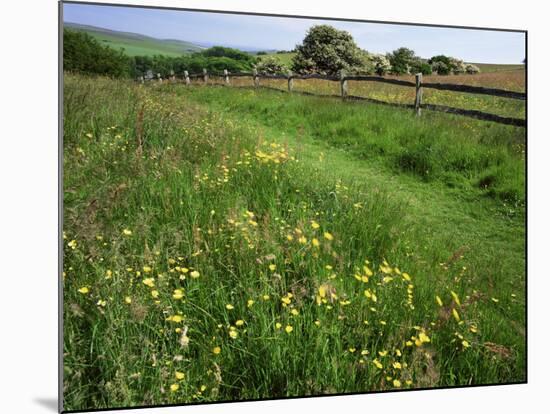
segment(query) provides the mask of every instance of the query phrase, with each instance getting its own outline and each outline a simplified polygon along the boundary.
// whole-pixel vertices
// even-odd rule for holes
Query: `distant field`
[[[282,63],[286,65],[290,66],[292,59],[295,54],[296,53],[279,53],[281,54],[275,53],[271,53],[273,54],[269,54],[266,56],[271,56],[276,58],[277,59]]]
[[[473,63],[480,68],[482,72],[493,72],[510,71],[521,70],[525,69],[523,64],[497,64],[477,63]]]
[[[102,44],[110,47],[114,49],[124,49],[125,54],[132,56],[144,56],[163,55],[175,57],[202,50],[202,48],[190,42],[175,40],[156,39],[149,37],[130,33],[118,32],[100,28],[65,24],[68,29],[84,32],[96,39]]]

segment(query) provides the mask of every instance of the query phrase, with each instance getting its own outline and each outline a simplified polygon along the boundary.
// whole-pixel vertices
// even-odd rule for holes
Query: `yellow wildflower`
[[[132,231],[128,229],[124,229],[123,232],[124,235],[126,236],[130,236],[132,235]]]
[[[195,270],[191,272],[190,275],[191,277],[196,279],[197,278],[201,275],[200,274],[198,271]]]
[[[399,388],[401,387],[401,383],[398,379],[394,379],[393,381],[393,385],[395,388]]]
[[[125,303],[130,304],[132,303],[132,300],[130,296],[126,296],[125,299]]]
[[[244,321],[242,320],[237,320],[235,323],[236,326],[240,326],[244,325]]]
[[[319,247],[320,245],[320,243],[318,239],[317,238],[313,238],[312,241],[313,246],[315,247]]]
[[[142,283],[149,287],[153,288],[155,286],[154,279],[152,278],[147,278],[143,280]]]
[[[311,227],[314,229],[318,229],[320,226],[316,221],[312,220],[311,223]]]
[[[332,234],[328,232],[324,232],[323,237],[324,235],[324,238],[330,241],[332,241],[334,237],[333,236]]]
[[[440,307],[443,306],[443,303],[440,297],[436,295],[436,301]]]
[[[157,297],[158,299],[159,294],[158,290],[152,290],[151,292],[151,296],[156,299]]]
[[[274,264],[270,264],[269,266],[269,270],[274,271],[275,271],[276,267],[276,265]]]
[[[89,288],[85,286],[77,290],[82,294],[86,294],[89,293]]]
[[[451,296],[452,294],[453,299],[456,303],[456,304],[460,306],[461,304],[457,294],[453,291],[451,291]]]
[[[170,390],[171,392],[175,392],[179,389],[179,385],[177,384],[171,384],[170,386]]]
[[[291,325],[287,325],[285,328],[286,333],[288,333],[288,334],[292,332],[293,331],[293,327]]]
[[[181,380],[185,378],[185,374],[181,372],[177,371],[176,370],[175,375],[176,379]]]
[[[220,354],[221,352],[221,348],[218,346],[217,346],[213,348],[212,352],[216,355]]]
[[[430,338],[423,332],[420,332],[418,336],[420,341],[423,343],[427,343],[430,342]]]
[[[225,306],[227,310],[233,310],[234,308],[235,307],[231,304],[226,304],[226,306]]]
[[[70,248],[74,250],[75,248],[76,250],[77,245],[77,241],[73,239],[69,242],[67,244]]]
[[[180,315],[173,315],[169,317],[165,320],[170,321],[175,323],[179,323],[183,321],[183,317]]]
[[[382,369],[383,367],[383,366],[378,359],[375,358],[372,362],[373,362],[373,363],[378,369]]]
[[[144,267],[143,265],[143,272],[146,273],[150,273],[152,270],[153,269],[149,266],[145,265]]]
[[[458,323],[460,320],[460,318],[459,314],[455,308],[453,308],[452,312],[453,316]]]
[[[183,298],[184,297],[184,293],[182,289],[175,289],[172,296],[173,298],[174,299],[179,300]]]

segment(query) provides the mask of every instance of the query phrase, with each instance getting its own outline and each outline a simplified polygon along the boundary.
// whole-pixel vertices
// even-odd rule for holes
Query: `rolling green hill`
[[[111,47],[117,49],[123,48],[126,54],[130,56],[149,56],[162,54],[168,56],[178,56],[189,53],[197,52],[205,48],[189,42],[172,39],[159,39],[139,34],[112,30],[98,27],[67,22],[65,22],[63,27],[75,30],[85,32],[95,38],[103,44]]]

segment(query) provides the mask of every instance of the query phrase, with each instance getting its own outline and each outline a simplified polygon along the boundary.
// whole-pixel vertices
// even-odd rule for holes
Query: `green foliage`
[[[428,75],[432,74],[432,66],[426,62],[419,59],[412,63],[410,70],[410,72],[415,74],[417,73],[421,73],[424,75]]]
[[[385,75],[386,74],[391,71],[391,64],[389,60],[385,55],[380,54],[376,54],[371,56],[371,60],[373,65],[373,69],[375,73],[381,76]]]
[[[419,58],[416,56],[414,51],[405,47],[401,47],[388,54],[388,58],[391,65],[391,69],[392,73],[399,74],[406,74],[410,73],[410,69],[413,64],[418,61]]]
[[[317,73],[331,75],[335,75],[344,70],[349,71],[357,68],[362,65],[361,52],[352,37],[348,32],[336,29],[329,25],[318,25],[310,28],[307,33],[301,45],[296,45],[296,53],[292,61],[292,70],[297,73],[305,74],[310,73]]]
[[[467,72],[467,65],[461,60],[453,57],[442,55],[437,55],[429,59],[428,62],[431,66],[433,71],[441,75],[456,74],[461,74]]]
[[[282,74],[288,72],[288,67],[279,60],[272,56],[267,56],[262,58],[256,66],[257,72],[264,74]]]
[[[447,56],[443,55],[438,55],[431,57],[428,61],[428,63],[433,65],[433,64],[437,62],[441,62],[445,64],[447,67],[451,67],[451,58]]]
[[[109,76],[118,78],[128,76],[130,71],[130,60],[122,51],[118,51],[102,45],[95,39],[86,33],[65,29],[63,30],[63,69],[69,72],[73,72]]]
[[[245,52],[241,51],[237,49],[218,46],[214,46],[203,51],[199,53],[206,57],[226,57],[238,61],[245,62],[250,65],[256,62],[255,57]]]
[[[215,47],[213,52],[208,49],[206,52],[197,53],[189,55],[183,55],[179,57],[170,57],[161,55],[155,56],[137,56],[133,58],[133,76],[143,76],[149,69],[155,74],[160,72],[162,76],[166,76],[172,70],[178,75],[182,75],[185,70],[191,73],[201,73],[204,68],[213,73],[221,73],[225,69],[231,72],[250,71],[256,59],[244,53],[241,54],[233,52],[240,52],[233,49]]]
[[[452,72],[451,71],[450,67],[442,61],[436,61],[431,64],[432,70],[434,72],[438,74],[439,75],[448,75]]]

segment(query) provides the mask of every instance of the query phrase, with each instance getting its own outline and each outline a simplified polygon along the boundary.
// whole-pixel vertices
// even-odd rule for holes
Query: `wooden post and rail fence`
[[[253,82],[252,88],[264,88],[282,92],[286,92],[282,89],[268,86],[260,85],[260,79],[276,79],[287,80],[287,92],[305,95],[336,97],[351,101],[365,101],[380,104],[414,109],[417,115],[421,115],[422,109],[450,113],[510,125],[526,127],[526,119],[506,117],[476,110],[471,110],[441,105],[422,103],[423,88],[484,95],[521,100],[526,100],[526,93],[485,87],[455,84],[423,82],[421,73],[415,74],[415,82],[400,79],[386,78],[380,76],[346,75],[343,71],[337,76],[322,75],[318,74],[298,75],[290,72],[286,75],[280,74],[261,74],[255,69],[251,72],[243,72],[231,73],[226,70],[221,74],[209,74],[206,68],[199,74],[190,74],[185,70],[181,78],[187,86],[191,85],[191,79],[201,79],[204,85],[209,85],[209,75],[222,78],[225,86],[231,86],[231,78],[246,77],[251,77]],[[349,80],[356,81],[366,81],[379,82],[402,86],[415,88],[415,100],[413,104],[393,103],[360,96],[349,95],[348,84]],[[317,79],[340,82],[340,95],[322,95],[309,92],[294,90],[294,79],[304,80],[311,79]],[[163,79],[160,73],[155,76],[149,70],[146,77],[142,76],[138,79],[142,84],[146,81],[155,81],[162,83]],[[172,82],[176,82],[177,78],[172,70],[167,78]]]

